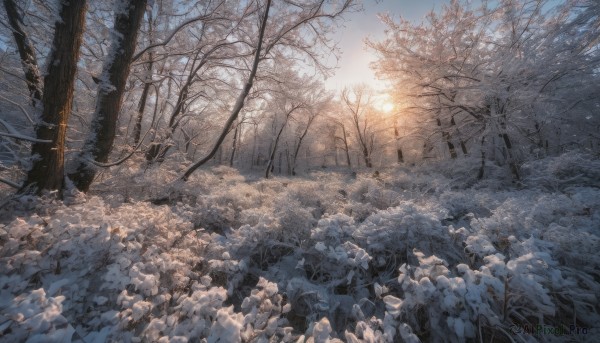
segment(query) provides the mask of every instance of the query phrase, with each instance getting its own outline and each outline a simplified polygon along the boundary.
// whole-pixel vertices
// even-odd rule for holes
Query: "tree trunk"
[[[253,85],[253,83],[258,67],[260,60],[261,49],[263,44],[264,34],[268,19],[268,15],[271,4],[271,0],[267,0],[265,12],[261,22],[260,33],[259,32],[258,42],[250,74],[243,88],[236,101],[229,118],[225,124],[221,133],[217,140],[216,144],[206,157],[192,165],[180,178],[185,182],[193,172],[208,161],[210,160],[222,143],[229,131],[229,129],[238,116],[240,111],[244,106],[244,102],[250,91]]]
[[[514,154],[512,147],[512,143],[508,135],[507,131],[506,118],[505,114],[501,116],[500,123],[501,131],[500,136],[502,137],[506,150],[507,156],[507,160],[510,169],[513,176],[516,180],[520,180],[520,175],[517,163]]]
[[[78,189],[84,192],[88,190],[97,172],[95,166],[91,165],[88,158],[103,163],[107,162],[115,138],[117,122],[125,89],[125,85],[129,74],[131,62],[135,48],[139,29],[146,6],[146,0],[129,0],[123,7],[127,10],[116,14],[111,46],[111,52],[104,64],[101,81],[98,91],[94,116],[92,121],[90,133],[84,145],[83,151],[79,158],[78,165],[74,173],[69,175]]]
[[[344,125],[342,125],[343,138],[345,154],[346,154],[347,165],[350,169],[352,167],[348,144],[346,131]]]
[[[273,146],[270,153],[266,170],[265,171],[265,178],[269,178],[270,174],[273,170],[274,166],[274,160],[277,148],[278,143],[282,133],[286,125],[287,121],[282,125],[273,143]]]
[[[282,152],[279,152],[278,165],[278,174],[281,175],[282,173]]]
[[[149,52],[149,55],[147,69],[147,73],[144,82],[144,88],[141,95],[138,107],[138,111],[134,128],[134,140],[133,147],[137,146],[140,140],[143,116],[148,96],[149,91],[151,86],[153,70],[153,59],[154,57],[152,52]],[[147,11],[148,23],[148,31],[149,43],[152,44],[154,40],[152,39],[154,30],[153,25],[152,6],[149,6]]]
[[[53,143],[34,143],[32,147],[32,156],[36,157],[20,192],[32,191],[39,194],[43,189],[58,190],[60,194],[64,186],[64,151],[67,125],[73,102],[74,83],[85,21],[86,0],[62,2],[59,10],[60,20],[56,21],[51,53],[48,59],[48,70],[44,80],[44,89],[42,100],[44,106],[40,123],[36,127],[36,139],[49,140]],[[61,61],[55,64],[54,61]]]
[[[251,160],[251,168],[258,164],[258,162],[257,160],[255,164],[255,157],[257,154],[257,138],[258,134],[257,129],[257,125],[255,125],[254,128],[253,140],[253,144]]]
[[[337,146],[334,146],[334,158],[335,166],[338,167],[339,165],[338,154],[338,150]]]
[[[461,149],[464,155],[466,156],[468,155],[468,151],[466,147],[466,145],[462,138],[460,140]]]
[[[468,155],[468,151],[466,147],[466,145],[458,128],[456,128],[456,130],[459,141],[460,146],[463,153],[463,155],[467,156]],[[451,126],[456,127],[456,124],[454,116],[452,116],[451,119]]]
[[[484,177],[485,165],[486,160],[485,147],[485,135],[483,135],[481,141],[481,164],[478,175],[477,179],[481,179]]]
[[[514,153],[513,153],[511,140],[506,132],[505,132],[501,134],[501,135],[505,144],[505,146],[507,150],[507,158],[509,166],[514,178],[517,180],[520,180],[520,175],[517,163],[514,157]]]
[[[456,159],[458,157],[454,144],[450,141],[450,137],[448,132],[443,132],[444,137],[445,135],[447,145],[452,159]]]
[[[148,72],[149,76],[145,81],[143,90],[140,98],[136,120],[134,128],[134,141],[133,146],[137,146],[139,142],[141,136],[141,132],[143,116],[146,105],[149,92],[151,85],[151,78],[153,65],[153,61],[151,59],[148,64]]]
[[[363,146],[363,156],[366,168],[372,168],[371,158],[369,154],[368,150],[366,146]]]
[[[134,138],[133,142],[133,146],[137,146],[139,142],[141,135],[141,131],[144,111],[146,104],[148,95],[150,88],[150,84],[145,82],[144,88],[141,95],[138,107],[138,110],[133,134]]]
[[[286,172],[288,176],[291,176],[292,174],[292,169],[291,158],[289,148],[287,144],[286,145],[286,151],[285,155],[286,159]]]
[[[300,149],[302,143],[307,134],[314,119],[314,117],[310,117],[306,127],[301,136],[300,136],[293,155],[291,166],[291,175],[296,175],[295,168],[296,170],[297,159]]]
[[[33,45],[23,27],[23,17],[19,12],[15,3],[14,0],[4,0],[4,6],[7,14],[7,18],[13,33],[20,57],[26,81],[32,100],[32,105],[36,108],[36,104],[42,100],[42,81],[38,67],[35,51]]]
[[[394,131],[396,147],[397,155],[397,162],[400,164],[404,162],[403,155],[403,153],[399,144],[400,137],[399,136],[399,130],[397,126],[397,122],[395,120],[394,125]]]
[[[456,149],[450,139],[450,134],[448,131],[444,131],[442,128],[442,123],[440,118],[438,116],[437,121],[437,125],[440,129],[442,134],[442,136],[445,141],[447,145],[449,150],[450,156],[452,159],[456,159],[457,157]],[[454,122],[453,118],[451,122]]]
[[[229,166],[232,167],[233,167],[236,150],[236,144],[237,144],[239,125],[241,124],[238,124],[235,129],[233,138],[231,155],[230,156]]]

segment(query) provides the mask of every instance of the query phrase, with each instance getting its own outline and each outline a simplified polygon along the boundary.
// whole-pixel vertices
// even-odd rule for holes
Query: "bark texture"
[[[146,6],[147,0],[129,0],[124,4],[125,8],[116,14],[114,28],[115,33],[112,38],[112,53],[105,62],[98,91],[94,116],[92,120],[90,133],[84,145],[84,149],[78,160],[75,172],[69,176],[79,190],[86,192],[89,188],[97,172],[96,168],[88,159],[92,159],[97,162],[106,163],[114,143],[117,122],[135,48],[139,29]]]
[[[34,48],[23,26],[23,18],[16,5],[14,0],[3,0],[4,5],[17,47],[21,61],[27,85],[32,101],[32,105],[35,107],[37,103],[42,100],[42,90],[43,86]]]
[[[21,189],[22,192],[31,191],[38,193],[45,189],[62,191],[64,184],[64,154],[66,129],[73,102],[74,83],[85,21],[86,0],[61,2],[60,13],[61,20],[56,22],[52,50],[49,57],[49,65],[47,74],[44,80],[44,90],[42,99],[44,108],[41,117],[41,121],[36,127],[36,135],[38,139],[51,141],[51,143],[34,143],[32,147],[33,164]]]

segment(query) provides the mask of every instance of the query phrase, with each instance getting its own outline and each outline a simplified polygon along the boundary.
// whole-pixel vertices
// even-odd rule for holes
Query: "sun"
[[[388,113],[390,112],[394,109],[394,105],[392,103],[386,102],[381,105],[382,112]]]
[[[375,110],[383,114],[388,114],[394,110],[395,106],[390,95],[386,93],[380,93],[376,95],[375,94],[373,104]]]

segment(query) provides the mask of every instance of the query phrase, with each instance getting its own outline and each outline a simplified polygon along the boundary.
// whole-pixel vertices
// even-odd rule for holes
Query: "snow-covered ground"
[[[104,180],[93,195],[72,194],[62,202],[24,197],[2,205],[0,232],[0,342],[61,342],[268,342],[355,342],[480,341],[484,342],[597,341],[600,331],[600,161],[584,155],[572,154],[525,164],[522,182],[517,184],[503,177],[505,169],[489,169],[492,176],[480,182],[475,179],[477,171],[463,161],[383,170],[353,173],[341,170],[316,170],[304,177],[263,179],[241,175],[234,169],[220,167],[200,172],[186,184],[166,185],[154,171],[112,170],[120,176]]]

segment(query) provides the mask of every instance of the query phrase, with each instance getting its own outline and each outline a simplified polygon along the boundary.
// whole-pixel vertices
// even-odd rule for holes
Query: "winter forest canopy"
[[[344,56],[335,37],[352,17],[385,0],[1,0],[0,15],[0,342],[478,342],[597,341],[600,334],[600,2],[593,0],[441,0],[419,21],[404,18],[402,11],[379,14],[386,31],[377,37],[354,36],[375,59],[370,66],[380,82],[348,84],[338,89],[326,85]]]

